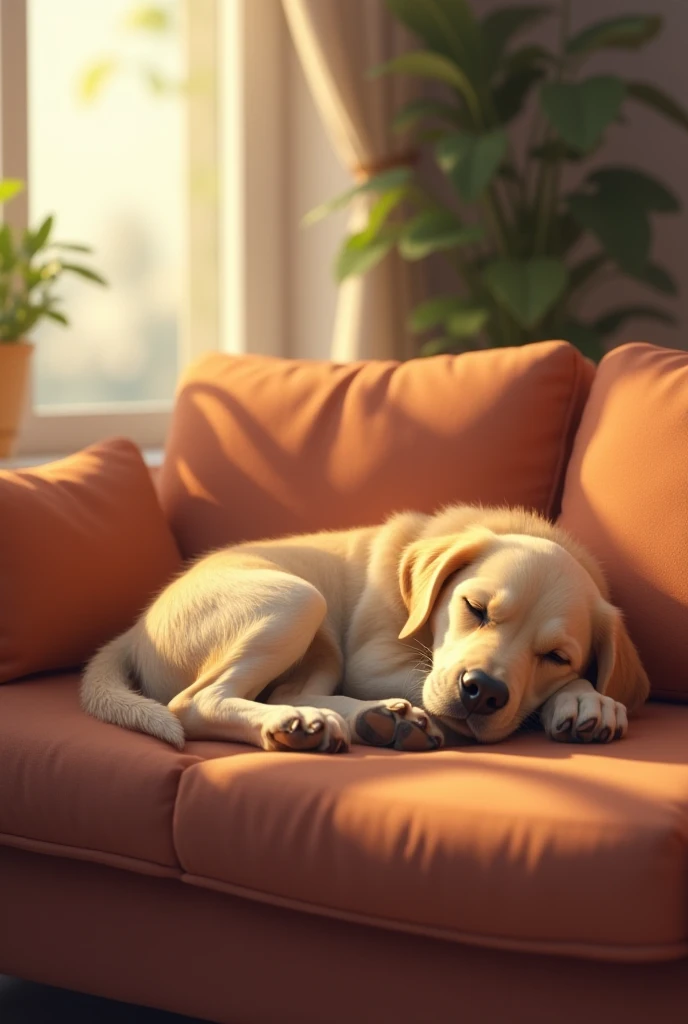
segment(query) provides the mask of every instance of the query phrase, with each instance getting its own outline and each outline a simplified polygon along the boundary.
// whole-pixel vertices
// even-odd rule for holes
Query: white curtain
[[[392,132],[389,124],[399,107],[416,93],[416,81],[400,75],[367,78],[367,71],[412,47],[408,33],[394,20],[383,0],[282,0],[289,27],[310,88],[336,152],[355,180],[411,159],[408,138]],[[348,279],[340,288],[331,356],[338,361],[374,358],[405,358],[414,354],[414,345],[405,323],[414,301],[413,269],[393,252],[363,277]],[[365,225],[371,198],[361,196],[354,204],[350,226],[355,231]]]

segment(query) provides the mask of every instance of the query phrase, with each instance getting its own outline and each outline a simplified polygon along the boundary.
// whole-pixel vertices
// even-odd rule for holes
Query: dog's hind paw
[[[406,699],[396,698],[373,703],[355,716],[353,724],[354,731],[360,742],[368,745],[386,747],[409,752],[435,750],[443,745],[443,734],[422,709],[413,706]]]

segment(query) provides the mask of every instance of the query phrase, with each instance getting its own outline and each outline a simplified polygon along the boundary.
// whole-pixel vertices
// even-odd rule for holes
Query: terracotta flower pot
[[[29,374],[33,345],[23,341],[16,342],[0,342],[0,458],[8,457],[13,454],[26,401],[29,382]]]

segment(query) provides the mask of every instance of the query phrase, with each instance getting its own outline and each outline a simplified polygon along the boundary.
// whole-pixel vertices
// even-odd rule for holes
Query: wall
[[[289,47],[287,82],[288,134],[292,141],[287,170],[288,319],[291,355],[326,358],[332,331],[337,293],[330,269],[346,225],[344,213],[305,230],[298,225],[304,212],[348,186],[348,177],[331,150],[293,49]],[[682,0],[650,0],[629,4],[628,0],[573,0],[572,30],[594,21],[638,10],[662,14],[667,27],[659,39],[640,52],[608,51],[589,63],[590,73],[616,72],[633,79],[652,81],[688,106],[688,64],[684,48],[688,37],[688,4]],[[688,347],[688,211],[678,216],[656,218],[655,259],[667,266],[678,279],[681,295],[678,301],[667,300],[629,280],[613,286],[591,305],[590,313],[619,304],[657,303],[675,311],[680,324],[677,329],[643,321],[630,322],[616,341],[647,339],[662,345]],[[688,209],[688,134],[635,104],[628,104],[627,124],[610,128],[603,162],[626,163],[656,174],[674,189]],[[503,0],[477,0],[475,7],[481,12],[504,5]]]
[[[301,226],[302,217],[311,209],[350,186],[351,178],[334,153],[325,133],[293,46],[288,45],[286,77],[288,129],[287,135],[291,142],[288,155],[286,242],[288,283],[286,288],[289,329],[289,355],[310,358],[328,358],[333,331],[337,294],[332,268],[336,253],[346,230],[347,215],[343,211],[308,228]]]

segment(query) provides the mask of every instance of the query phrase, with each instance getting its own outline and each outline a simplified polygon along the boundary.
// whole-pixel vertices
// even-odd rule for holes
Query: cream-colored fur
[[[187,738],[246,742],[267,749],[341,751],[352,742],[391,746],[406,750],[433,749],[460,737],[488,742],[504,739],[537,710],[551,739],[605,742],[626,734],[627,713],[645,701],[650,686],[618,612],[608,603],[606,586],[596,562],[561,530],[526,510],[453,506],[433,516],[397,513],[381,526],[250,543],[222,549],[199,560],[165,589],[130,630],[101,649],[86,667],[81,693],[83,708],[102,720],[147,733],[181,748]],[[458,693],[462,674],[478,669],[507,686],[508,703],[491,714],[470,713]]]

